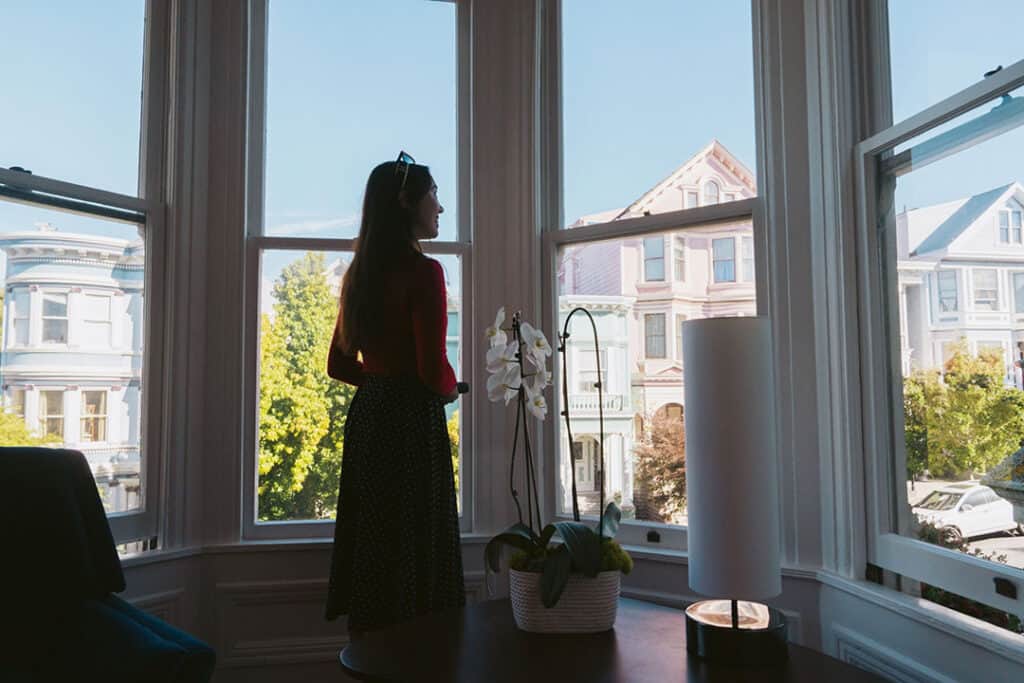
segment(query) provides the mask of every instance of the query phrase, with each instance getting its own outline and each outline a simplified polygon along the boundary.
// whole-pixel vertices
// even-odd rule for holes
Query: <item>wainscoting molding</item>
[[[860,668],[877,674],[889,680],[901,683],[956,683],[956,681],[935,671],[904,655],[846,627],[833,623],[831,629],[834,639],[834,650],[837,658]]]
[[[155,617],[180,628],[184,626],[183,621],[184,614],[181,603],[185,592],[184,588],[145,594],[125,600],[135,607]]]

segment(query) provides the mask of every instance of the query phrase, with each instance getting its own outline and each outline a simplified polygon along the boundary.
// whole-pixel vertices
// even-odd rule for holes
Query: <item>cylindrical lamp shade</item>
[[[683,357],[685,365],[686,486],[688,526],[689,588],[705,596],[742,600],[761,600],[781,593],[778,508],[778,481],[775,448],[769,319],[762,317],[733,317],[690,320],[682,324]]]

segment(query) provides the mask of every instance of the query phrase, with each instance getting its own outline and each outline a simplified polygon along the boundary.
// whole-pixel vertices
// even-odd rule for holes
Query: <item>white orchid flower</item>
[[[542,368],[539,368],[532,378],[532,382],[528,386],[528,393],[532,395],[540,394],[545,388],[551,384],[552,378],[552,373]]]
[[[533,327],[529,323],[523,322],[520,326],[520,330],[521,336],[530,353],[538,362],[538,367],[543,367],[546,357],[551,355],[552,349],[546,337],[542,331]]]
[[[537,418],[541,420],[545,419],[547,411],[547,404],[545,398],[541,393],[537,392],[528,391],[529,396],[526,405],[529,411]]]
[[[510,365],[506,371],[494,373],[487,379],[487,385],[488,397],[491,402],[497,402],[504,399],[506,405],[517,395],[522,379],[520,369],[518,365]]]
[[[504,307],[500,307],[497,312],[494,324],[485,330],[485,335],[489,342],[490,347],[493,348],[507,344],[507,336],[505,332],[502,328],[505,318],[505,311]]]
[[[514,366],[518,369],[519,365],[516,356],[518,349],[517,343],[512,343],[495,346],[488,350],[486,357],[486,366],[489,373],[505,373],[510,366]]]

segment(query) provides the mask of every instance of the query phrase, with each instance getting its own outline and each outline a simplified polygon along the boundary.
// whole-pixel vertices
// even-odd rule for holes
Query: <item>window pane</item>
[[[734,282],[736,278],[735,275],[735,239],[731,237],[727,238],[713,239],[713,255],[714,277],[714,282]]]
[[[644,259],[645,279],[648,281],[662,281],[665,279],[664,264],[664,239],[660,236],[658,237],[644,239]]]
[[[1014,0],[989,0],[979,3],[965,3],[958,0],[936,0],[925,3],[902,0],[888,1],[893,109],[893,121],[898,122],[980,80],[984,74],[1000,65],[1008,66],[1022,58],[1019,43],[1019,30],[1014,21],[1005,20],[1019,12],[1021,6]]]
[[[1020,313],[1024,313],[1024,273],[1014,273],[1013,277],[1015,312]]]
[[[457,221],[457,171],[456,3],[415,0],[363,0],[356,2],[270,0],[268,18],[265,217],[266,235],[354,238],[358,232],[364,191],[370,171],[381,162],[394,161],[403,149],[431,169],[445,213],[440,216],[440,239],[455,240]]]
[[[1023,198],[1019,159],[1024,150],[1024,137],[1020,128],[992,136],[990,111],[1007,104],[997,99],[905,144],[880,159],[882,224],[896,235],[896,250],[885,257],[887,306],[896,308],[898,329],[888,331],[891,338],[898,334],[899,352],[888,361],[901,371],[903,396],[902,437],[896,438],[906,466],[904,481],[910,509],[900,511],[913,521],[910,532],[917,538],[967,552],[978,552],[982,558],[1024,568],[1024,538],[1005,535],[1017,527],[1011,503],[1004,499],[969,512],[955,506],[954,500],[988,497],[984,476],[1018,448],[1024,433],[1020,371],[1012,363],[1020,337],[1014,313],[1001,303],[1000,286],[1013,286],[1015,311],[1021,282],[1019,271],[1024,258],[1017,250],[993,250],[992,226],[1000,223],[1008,205]],[[965,275],[970,310],[957,315],[956,269]],[[932,154],[945,140],[951,145],[943,155]],[[937,587],[925,587],[924,594],[938,600]],[[935,273],[936,288],[930,288],[925,273]],[[978,267],[977,253],[985,252],[984,267]],[[1013,106],[1020,94],[1015,92],[1009,103]],[[930,316],[936,310],[947,315]]]
[[[14,302],[3,311],[15,317],[13,341],[5,335],[5,351],[0,357],[0,371],[4,384],[25,388],[23,424],[5,433],[4,445],[52,444],[81,450],[86,456],[108,514],[138,510],[143,495],[140,475],[142,468],[141,430],[143,407],[141,384],[146,362],[143,354],[145,255],[139,227],[53,211],[36,206],[0,201],[0,269],[8,295]],[[105,312],[108,323],[88,323],[87,316]],[[113,343],[113,334],[104,330],[116,329],[124,342]],[[88,417],[90,406],[102,410],[96,417]]]
[[[100,3],[61,3],[57,12],[51,3],[5,3],[0,28],[0,43],[8,55],[16,55],[26,67],[4,71],[4,101],[18,105],[0,107],[0,167],[21,166],[41,175],[133,195],[138,191],[143,53],[146,0],[114,0]]]
[[[663,351],[678,340],[682,319],[756,314],[756,300],[753,282],[724,288],[714,286],[712,267],[712,239],[729,233],[736,237],[751,233],[750,221],[669,231],[665,235],[682,232],[686,237],[689,260],[686,282],[644,283],[642,276],[644,238],[617,239],[563,247],[559,253],[559,309],[562,320],[576,305],[589,309],[597,324],[600,347],[606,356],[604,399],[606,479],[608,499],[619,501],[627,518],[685,524],[684,479],[676,475],[685,465],[685,447],[681,422],[661,421],[656,417],[667,402],[681,405],[686,367],[681,373],[678,351],[650,358],[652,340]],[[572,317],[566,369],[571,393],[577,391],[593,362],[585,357],[593,348],[591,328],[583,315]],[[581,392],[568,395],[568,406],[575,439],[600,438],[595,395]],[[590,467],[573,467],[563,419],[558,419],[562,446],[559,470],[559,512],[571,512],[571,475],[585,476]],[[599,491],[585,491],[579,500],[584,514],[596,513]]]
[[[742,0],[725,0],[713,3],[687,3],[664,0],[644,1],[642,14],[634,4],[608,0],[565,0],[562,4],[562,86],[564,182],[564,214],[569,225],[598,222],[675,211],[694,205],[698,193],[703,194],[706,180],[714,178],[722,190],[743,198],[756,195],[751,2]],[[715,68],[699,68],[714,54]],[[620,98],[609,93],[632,93]]]
[[[258,428],[258,494],[258,520],[262,522],[329,519],[336,517],[339,477],[342,464],[346,415],[356,387],[331,379],[326,373],[326,359],[338,311],[338,296],[352,253],[267,250],[262,253],[261,271]],[[430,256],[442,263],[447,281],[449,326],[446,344],[448,359],[460,377],[460,352],[461,270],[457,256]],[[445,406],[456,473],[458,464],[460,426],[458,401]]]

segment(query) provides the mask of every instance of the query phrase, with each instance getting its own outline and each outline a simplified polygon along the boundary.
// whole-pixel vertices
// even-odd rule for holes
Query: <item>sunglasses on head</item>
[[[404,188],[407,180],[410,167],[415,163],[415,159],[404,151],[401,150],[396,161],[395,170],[395,176],[401,175],[400,191]]]

